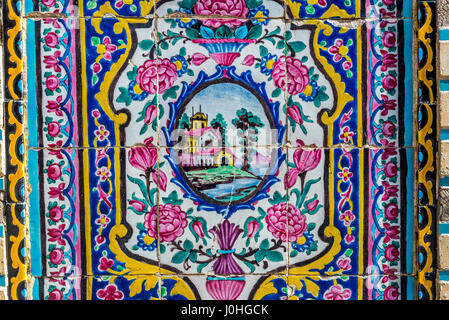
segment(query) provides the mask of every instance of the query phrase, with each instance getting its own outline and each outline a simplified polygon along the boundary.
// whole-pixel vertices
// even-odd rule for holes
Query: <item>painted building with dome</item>
[[[199,112],[195,113],[192,107],[192,115],[190,118],[190,127],[184,131],[184,138],[185,144],[178,154],[180,158],[182,167],[186,170],[196,170],[224,166],[234,166],[236,157],[230,148],[223,145],[221,133],[219,128],[214,128],[208,125],[208,116],[201,111],[201,104],[199,107]]]

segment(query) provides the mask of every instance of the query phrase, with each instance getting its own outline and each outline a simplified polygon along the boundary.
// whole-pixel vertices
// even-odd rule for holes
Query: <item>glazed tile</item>
[[[159,145],[180,148],[174,137],[185,136],[183,132],[187,130],[192,134],[197,134],[198,129],[205,131],[215,128],[224,132],[225,145],[232,147],[242,145],[241,132],[249,130],[253,144],[260,146],[282,145],[285,140],[285,113],[283,112],[285,101],[284,88],[285,84],[283,72],[285,62],[280,59],[284,54],[285,40],[284,42],[285,25],[277,20],[265,20],[261,23],[245,20],[235,31],[236,40],[226,39],[233,33],[225,23],[217,29],[206,25],[207,20],[196,20],[195,25],[186,29],[186,23],[159,19],[157,27],[160,34],[159,48],[161,49],[158,57],[165,68],[171,68],[177,72],[170,78],[159,78],[159,93],[158,100],[165,112],[160,121]],[[274,67],[280,72],[276,79],[271,75]],[[229,30],[231,34],[225,35],[223,30]],[[205,119],[195,119],[201,116]]]

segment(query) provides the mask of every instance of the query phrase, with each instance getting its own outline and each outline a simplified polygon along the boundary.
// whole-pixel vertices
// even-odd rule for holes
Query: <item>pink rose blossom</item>
[[[382,38],[382,42],[385,47],[390,48],[395,46],[396,44],[396,34],[390,31],[386,31],[383,35]],[[394,2],[396,0],[389,0]]]
[[[351,296],[351,290],[347,289],[345,289],[340,285],[336,284],[338,285],[333,285],[329,290],[324,293],[324,296],[325,300],[348,300]]]
[[[249,11],[244,0],[198,0],[193,9],[194,13],[200,15],[207,15],[234,16],[240,18],[246,17]],[[218,28],[224,24],[230,27],[235,27],[241,25],[244,21],[237,19],[226,19],[207,19],[203,21],[203,25]]]
[[[57,289],[53,289],[49,294],[49,295],[48,299],[51,300],[62,300],[63,298],[63,294],[61,290]]]
[[[64,253],[61,249],[57,248],[56,248],[52,250],[49,255],[50,261],[51,263],[55,265],[59,265],[62,261],[64,258]]]
[[[61,169],[59,165],[55,163],[52,163],[47,169],[47,173],[48,177],[52,180],[56,180],[60,178],[62,174],[62,173]]]
[[[397,248],[393,245],[391,244],[387,246],[385,250],[385,258],[389,261],[391,262],[396,260],[399,256],[399,252]]]
[[[139,86],[143,91],[147,91],[151,94],[155,94],[158,89],[158,94],[161,94],[171,87],[174,83],[177,78],[177,67],[168,59],[166,58],[161,60],[148,60],[142,65],[138,68],[137,72],[136,81]]]
[[[390,161],[386,164],[385,164],[384,168],[384,172],[386,177],[391,178],[396,176],[398,172],[398,168],[396,164]]]
[[[98,298],[105,300],[119,300],[123,299],[124,295],[121,291],[119,291],[115,285],[109,285],[104,289],[102,289],[98,290],[97,295]]]
[[[49,214],[50,218],[53,222],[57,222],[61,220],[63,217],[63,210],[58,206],[54,206],[49,210]]]
[[[384,211],[385,217],[389,220],[393,220],[397,218],[398,216],[398,207],[396,204],[392,203],[391,203],[389,204],[388,204]]]
[[[53,121],[49,123],[47,127],[47,131],[50,136],[55,137],[60,133],[60,124],[58,122],[54,121]]]
[[[130,200],[129,203],[135,210],[139,212],[143,212],[145,208],[145,204],[142,202],[138,200]]]
[[[273,79],[275,86],[280,88],[285,91],[286,81],[286,71],[288,76],[287,90],[289,94],[294,95],[298,94],[304,91],[310,80],[308,75],[309,71],[307,67],[303,65],[301,61],[290,56],[286,57],[282,56],[274,63],[271,75]]]
[[[168,203],[152,207],[150,211],[145,215],[145,219],[144,226],[148,231],[148,235],[154,238],[157,238],[157,225],[156,221],[157,217],[157,211],[159,211],[159,237],[161,242],[171,242],[175,240],[183,234],[184,230],[187,225],[187,218],[186,214],[179,205],[175,205]]]
[[[52,48],[56,47],[57,44],[58,46],[59,40],[59,39],[56,33],[54,32],[50,32],[44,37],[45,43],[48,47]]]
[[[384,294],[385,300],[397,300],[399,296],[399,293],[397,288],[393,286],[390,286],[386,288]]]
[[[210,58],[204,55],[204,54],[196,52],[192,56],[192,63],[197,66],[201,65],[202,64]]]
[[[383,87],[387,90],[389,90],[393,89],[397,87],[397,81],[396,77],[390,74],[389,74],[384,77],[383,76],[382,83]]]
[[[302,215],[300,210],[292,205],[288,204],[288,213],[287,210],[287,203],[280,203],[270,207],[267,211],[267,216],[264,218],[267,223],[267,228],[273,235],[275,237],[283,241],[287,241],[287,214],[288,216],[288,241],[293,242],[303,235],[307,228],[306,217]]]
[[[60,81],[58,77],[54,75],[51,75],[47,77],[45,82],[47,89],[48,89],[52,91],[56,90],[59,87]]]

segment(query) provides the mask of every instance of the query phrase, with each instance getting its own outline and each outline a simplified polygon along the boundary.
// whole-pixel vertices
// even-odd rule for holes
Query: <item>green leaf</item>
[[[176,91],[179,89],[179,86],[172,86],[164,92],[163,96],[162,96],[165,101],[168,97],[175,99],[177,95]]]
[[[252,273],[253,271],[254,273],[255,269],[254,265],[249,262],[245,261],[244,260],[244,264],[249,268]]]
[[[179,2],[178,1],[178,5],[183,8],[191,10],[197,2],[197,0],[183,0]]]
[[[179,54],[179,55],[184,56],[186,55],[186,48],[185,47],[181,47]]]
[[[147,193],[147,189],[145,184],[142,180],[132,177],[128,175],[127,176],[128,178],[130,182],[131,182],[138,185],[141,192],[145,198],[147,202],[149,202],[151,205],[152,203],[148,197]]]
[[[127,72],[127,76],[130,81],[134,81],[136,79],[138,67],[136,66],[134,66],[134,67],[131,71]]]
[[[179,251],[172,257],[171,262],[174,263],[178,264],[184,262],[188,257],[190,253],[191,252],[185,251]]]
[[[314,223],[309,223],[307,226],[307,231],[311,232],[309,231],[311,231],[315,228],[316,224]]]
[[[203,26],[200,27],[200,32],[203,38],[208,39],[213,39],[215,35],[213,30],[207,27]]]
[[[136,227],[141,231],[146,231],[146,230],[143,224],[141,223],[137,223]]]
[[[186,31],[186,35],[191,39],[196,39],[200,38],[201,35],[199,31],[193,28],[187,28]]]
[[[243,25],[235,30],[235,37],[239,39],[243,39],[247,36],[248,32],[246,25]]]
[[[269,247],[269,243],[268,239],[264,239],[261,243],[260,245],[260,249],[267,250]]]
[[[139,41],[139,46],[141,49],[146,51],[151,49],[153,47],[154,43],[152,40],[148,39],[144,40],[143,39],[140,43]]]
[[[186,251],[190,251],[193,247],[193,243],[189,240],[185,240],[184,245],[183,243],[183,247]]]
[[[217,29],[215,33],[216,38],[223,39],[228,39],[233,37],[233,33],[231,29],[226,25],[223,25]]]
[[[196,262],[197,258],[197,253],[195,252],[191,252],[189,256],[189,260],[193,262],[194,263]]]
[[[197,270],[198,273],[200,273],[204,267],[208,265],[207,261],[206,263],[201,263],[203,264],[198,265]]]
[[[129,94],[127,89],[123,87],[119,87],[119,91],[121,92],[119,96],[118,96],[116,100],[117,102],[121,102],[125,103],[126,106],[128,106],[130,105],[132,101],[132,97]]]
[[[292,42],[288,43],[292,49],[296,52],[300,52],[304,50],[306,47],[306,45],[301,41],[294,41],[296,42]]]
[[[254,256],[257,263],[261,262],[265,257],[267,252],[266,250],[258,250],[255,254],[255,256]]]
[[[280,252],[274,251],[270,251],[266,252],[266,258],[269,260],[273,262],[278,262],[283,261],[283,256]]]
[[[262,33],[262,26],[260,25],[254,25],[249,31],[247,36],[245,37],[248,39],[256,39],[260,37]]]
[[[261,5],[262,5],[263,1],[264,0],[246,0],[246,4],[249,9],[252,9],[257,7]]]
[[[268,50],[265,46],[261,45],[259,48],[260,52],[260,56],[263,57],[267,55],[268,54]]]
[[[281,95],[282,91],[280,88],[276,88],[272,93],[273,98],[274,97],[277,97]]]

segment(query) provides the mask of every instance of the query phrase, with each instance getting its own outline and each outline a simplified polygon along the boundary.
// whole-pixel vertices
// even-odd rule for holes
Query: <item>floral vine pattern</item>
[[[40,186],[45,207],[45,270],[50,278],[39,288],[41,297],[52,300],[88,298],[106,300],[139,299],[319,299],[331,300],[368,299],[402,299],[407,292],[401,277],[406,253],[403,248],[405,203],[402,195],[407,174],[406,156],[399,148],[405,145],[404,104],[400,97],[404,84],[403,49],[398,37],[405,27],[393,18],[402,11],[394,0],[367,1],[357,13],[353,0],[330,1],[292,0],[286,2],[288,16],[317,17],[341,14],[347,19],[370,13],[387,18],[352,28],[311,20],[301,24],[269,18],[281,12],[277,1],[255,0],[210,1],[204,0],[161,1],[155,6],[151,1],[83,1],[85,15],[118,15],[110,19],[85,19],[76,38],[74,26],[67,19],[44,19],[38,28],[42,61],[39,75],[42,101],[39,147],[48,147],[41,155],[42,168]],[[73,9],[69,2],[39,1],[40,11],[58,13]],[[164,19],[140,19],[156,10],[170,15]],[[80,281],[92,291],[82,293]],[[363,151],[365,143],[377,148]],[[276,133],[264,138],[267,128]],[[79,276],[88,274],[89,279],[78,280]],[[368,275],[365,281],[353,275]],[[227,15],[219,19],[207,15]],[[368,262],[375,269],[366,271]],[[367,84],[358,89],[360,80]]]

